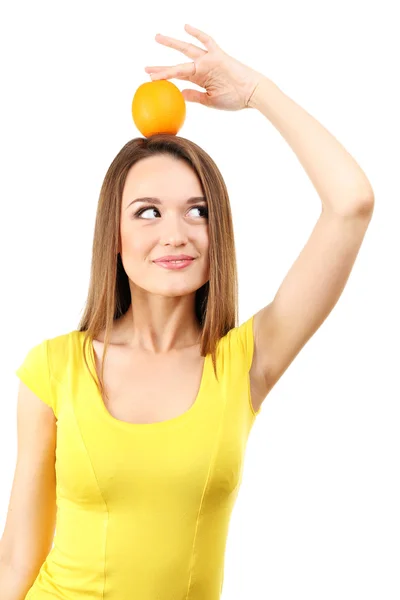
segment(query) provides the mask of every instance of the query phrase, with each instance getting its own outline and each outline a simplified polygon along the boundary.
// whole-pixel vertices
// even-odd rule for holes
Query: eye
[[[148,221],[148,217],[142,217],[146,212],[155,211],[159,214],[159,210],[154,206],[150,206],[152,207],[145,207],[141,209],[140,209],[133,215],[137,218],[144,218]],[[200,217],[201,216],[207,218],[208,216],[208,208],[204,205],[199,205],[191,207],[190,211],[192,211],[196,209],[200,211],[201,213]]]
[[[201,216],[208,217],[208,210],[206,206],[204,205],[198,205],[193,207],[189,210],[199,209],[202,214]]]
[[[152,210],[155,211],[159,212],[157,208],[154,206],[150,207],[146,207],[141,209],[135,213],[135,217],[140,218],[138,217],[142,218],[142,214],[144,214],[144,213]]]

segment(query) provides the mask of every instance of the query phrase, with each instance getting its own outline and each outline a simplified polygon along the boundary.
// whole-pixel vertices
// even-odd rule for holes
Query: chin
[[[141,293],[146,293],[160,296],[171,297],[177,297],[194,294],[196,292],[209,281],[209,277],[205,273],[205,276],[200,278],[196,277],[183,277],[176,273],[169,273],[166,280],[162,281],[163,277],[149,278],[143,278],[142,282],[137,279],[131,283],[133,283],[133,294],[135,287],[141,290]]]
[[[194,287],[196,288],[184,286],[180,287],[170,286],[172,287],[155,288],[157,289],[148,290],[148,292],[157,295],[168,297],[179,297],[187,295],[193,294],[200,288]]]

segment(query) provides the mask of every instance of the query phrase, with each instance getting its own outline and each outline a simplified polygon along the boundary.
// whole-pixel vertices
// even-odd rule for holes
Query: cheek
[[[204,229],[197,237],[198,241],[202,248],[208,248],[209,242],[209,233],[208,228],[204,228]]]
[[[143,254],[147,252],[151,247],[152,241],[149,235],[145,235],[139,230],[131,231],[133,230],[125,230],[121,229],[121,237],[122,249],[124,254],[133,256]]]

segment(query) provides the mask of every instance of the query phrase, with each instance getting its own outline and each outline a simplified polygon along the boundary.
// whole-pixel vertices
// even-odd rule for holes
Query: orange
[[[157,133],[167,133],[176,135],[181,128],[185,120],[186,114],[186,106],[184,98],[178,87],[168,80],[154,80],[156,81],[147,82],[139,86],[136,91],[132,103],[132,117],[137,128],[146,138]]]

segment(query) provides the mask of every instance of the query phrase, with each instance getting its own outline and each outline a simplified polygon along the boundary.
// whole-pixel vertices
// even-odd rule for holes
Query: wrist
[[[277,86],[269,78],[265,76],[261,76],[261,77],[256,84],[247,102],[246,108],[253,108],[260,109],[261,104],[263,99],[265,103],[265,97],[272,88]]]

